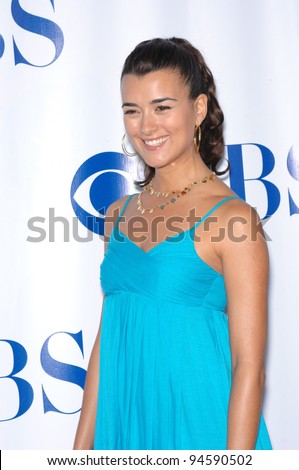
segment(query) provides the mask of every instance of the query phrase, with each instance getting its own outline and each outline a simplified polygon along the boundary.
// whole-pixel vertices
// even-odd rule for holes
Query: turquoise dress
[[[225,287],[223,277],[200,258],[196,252],[192,238],[196,227],[221,205],[231,198],[226,198],[214,207],[211,211],[189,230],[176,234],[145,252],[119,230],[118,220],[111,235],[101,268],[101,284],[105,296],[100,344],[100,375],[94,449],[226,449],[228,409],[231,384],[231,364]],[[261,413],[256,449],[272,449],[264,419]],[[120,214],[122,215],[132,195],[126,201]]]

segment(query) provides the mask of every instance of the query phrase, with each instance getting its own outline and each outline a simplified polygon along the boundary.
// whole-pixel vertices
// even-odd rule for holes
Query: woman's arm
[[[99,371],[99,345],[101,326],[101,324],[92,350],[89,362],[84,389],[82,408],[79,421],[74,443],[74,450],[89,450],[93,449],[97,402],[98,393]]]
[[[264,363],[267,329],[268,266],[268,251],[257,214],[252,208],[242,202],[238,209],[239,222],[235,218],[235,223],[230,225],[225,241],[221,249],[222,253],[223,271],[228,301],[228,315],[231,353],[232,361],[232,385],[229,404],[227,449],[254,449],[258,430],[265,379]]]

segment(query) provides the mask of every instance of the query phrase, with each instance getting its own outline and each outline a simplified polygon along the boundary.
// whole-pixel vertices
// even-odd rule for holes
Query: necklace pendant
[[[153,179],[144,187],[142,192],[138,195],[137,202],[137,207],[139,211],[143,214],[147,212],[153,213],[154,209],[164,209],[168,204],[175,203],[177,199],[185,195],[193,189],[195,185],[198,185],[198,183],[206,183],[209,181],[214,181],[216,175],[214,171],[208,175],[201,179],[193,181],[193,182],[186,185],[182,191],[167,191],[169,192],[156,191],[153,187]],[[152,195],[160,196],[165,198],[169,196],[171,198],[159,205],[155,205],[154,207],[150,208],[145,208],[142,203],[142,193],[147,191]]]

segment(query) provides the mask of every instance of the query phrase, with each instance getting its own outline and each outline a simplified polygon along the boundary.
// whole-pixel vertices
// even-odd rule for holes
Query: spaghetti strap
[[[222,205],[228,201],[232,199],[240,199],[239,196],[230,196],[225,198],[218,203],[203,216],[200,221],[196,223],[193,227],[194,229],[204,222],[210,215]]]
[[[135,193],[134,193],[130,195],[129,196],[126,200],[117,219],[114,227],[115,228],[117,227],[120,219],[124,212],[126,207],[130,200],[131,200],[132,196],[134,196]]]

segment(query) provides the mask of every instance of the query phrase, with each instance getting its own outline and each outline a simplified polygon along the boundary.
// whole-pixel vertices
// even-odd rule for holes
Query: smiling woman
[[[122,105],[127,136],[145,166],[144,179],[135,183],[142,191],[114,202],[107,211],[105,256],[101,266],[101,283],[105,297],[103,305],[101,324],[89,363],[81,415],[74,445],[76,449],[272,449],[261,407],[265,379],[264,354],[266,345],[268,257],[265,241],[255,212],[218,178],[217,166],[223,154],[223,115],[217,100],[213,77],[200,52],[184,39],[151,39],[138,45],[126,60],[121,77]],[[180,226],[173,226],[174,218]]]

